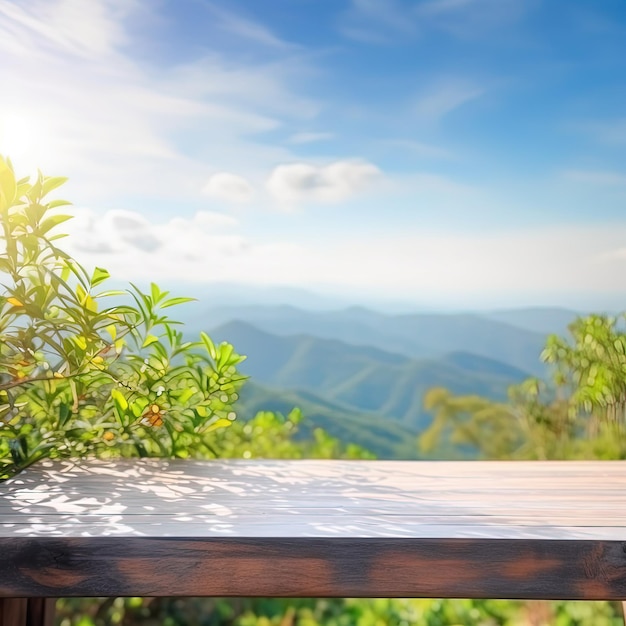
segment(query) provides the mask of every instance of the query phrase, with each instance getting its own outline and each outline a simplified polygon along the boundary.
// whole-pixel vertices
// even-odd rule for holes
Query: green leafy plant
[[[626,334],[623,329],[626,314],[616,316],[592,315],[576,319],[569,327],[569,339],[551,334],[541,358],[553,365],[556,383],[569,395],[572,415],[580,410],[600,421],[624,426],[626,422]],[[592,420],[591,425],[593,429],[597,424]]]
[[[452,445],[484,458],[553,459],[581,458],[617,459],[626,457],[626,333],[622,330],[626,314],[613,317],[595,314],[576,319],[569,327],[569,336],[550,335],[540,358],[551,367],[552,380],[544,381],[532,378],[509,388],[509,402],[497,402],[478,396],[456,396],[445,389],[434,389],[425,395],[425,407],[435,415],[430,427],[420,435],[421,451],[430,452],[447,439]]]
[[[100,267],[89,272],[57,246],[58,227],[71,217],[57,211],[68,202],[61,200],[47,200],[48,194],[65,182],[65,178],[39,176],[33,181],[27,178],[16,180],[10,161],[0,158],[0,281],[2,288],[0,295],[0,480],[44,457],[106,455],[214,456],[210,433],[231,423],[235,418],[233,406],[244,378],[236,368],[243,359],[228,342],[216,346],[204,332],[197,342],[184,341],[175,321],[166,316],[169,308],[187,302],[190,298],[172,297],[153,283],[147,294],[132,284],[126,292],[103,289],[110,274]]]

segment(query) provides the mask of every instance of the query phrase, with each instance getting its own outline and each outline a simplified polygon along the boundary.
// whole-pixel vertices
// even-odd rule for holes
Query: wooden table
[[[10,626],[46,622],[41,598],[72,596],[178,596],[409,597],[626,600],[626,462],[411,462],[389,461],[182,461],[136,460],[43,462],[0,486],[0,589],[5,615],[20,610],[22,622],[10,621]],[[7,598],[30,598],[20,603]]]

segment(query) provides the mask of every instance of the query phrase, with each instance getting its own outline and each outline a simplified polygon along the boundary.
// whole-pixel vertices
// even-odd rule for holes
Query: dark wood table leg
[[[27,626],[54,626],[56,598],[28,598],[27,623],[26,621]]]
[[[10,626],[14,625],[19,626],[26,626],[27,606],[27,599],[17,598],[0,598],[0,626]]]
[[[55,614],[55,599],[51,598],[0,598],[0,626],[53,626]]]

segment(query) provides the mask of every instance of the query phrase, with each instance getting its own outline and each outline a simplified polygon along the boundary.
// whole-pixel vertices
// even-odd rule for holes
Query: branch
[[[70,374],[68,375],[63,375],[62,378],[57,378],[53,376],[48,375],[44,375],[28,378],[21,380],[15,380],[8,383],[0,384],[0,391],[5,391],[19,386],[26,385],[36,382],[45,381],[57,381],[66,379],[73,378],[80,374]]]

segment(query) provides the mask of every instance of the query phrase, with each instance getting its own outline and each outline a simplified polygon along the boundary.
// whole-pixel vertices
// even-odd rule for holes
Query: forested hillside
[[[378,416],[380,421],[395,421],[415,433],[428,425],[429,417],[423,406],[423,394],[434,386],[446,386],[458,393],[466,394],[475,393],[503,401],[510,385],[527,377],[528,373],[510,365],[470,353],[456,352],[437,358],[414,359],[375,347],[349,344],[342,341],[305,335],[281,336],[262,331],[248,323],[235,321],[213,329],[210,334],[220,341],[227,338],[240,348],[248,357],[241,367],[257,383],[274,389],[311,392],[335,406],[362,413],[368,413]]]
[[[311,438],[316,429],[320,428],[344,444],[353,443],[373,452],[378,458],[397,459],[414,459],[425,455],[419,453],[416,443],[416,430],[393,420],[384,418],[380,414],[357,411],[349,407],[332,402],[319,395],[303,390],[280,389],[259,385],[253,377],[242,389],[237,409],[240,419],[248,420],[260,411],[271,411],[286,415],[296,406],[302,411],[303,417],[297,440],[302,441]]]
[[[383,458],[414,458],[418,454],[414,441],[432,423],[433,413],[424,403],[425,396],[431,388],[444,387],[458,395],[479,395],[497,401],[506,401],[509,387],[533,375],[545,375],[545,367],[539,357],[547,335],[520,327],[525,319],[530,326],[549,328],[561,323],[561,312],[535,310],[502,312],[503,317],[512,317],[520,326],[490,319],[488,314],[434,314],[390,315],[359,307],[335,311],[311,311],[289,306],[226,307],[209,311],[204,325],[216,339],[233,341],[247,357],[240,369],[254,381],[241,392],[240,414],[246,419],[265,406],[284,413],[295,406],[303,408],[308,423],[322,426],[343,442],[354,442],[369,448]],[[463,456],[468,452],[442,444],[437,456]]]

